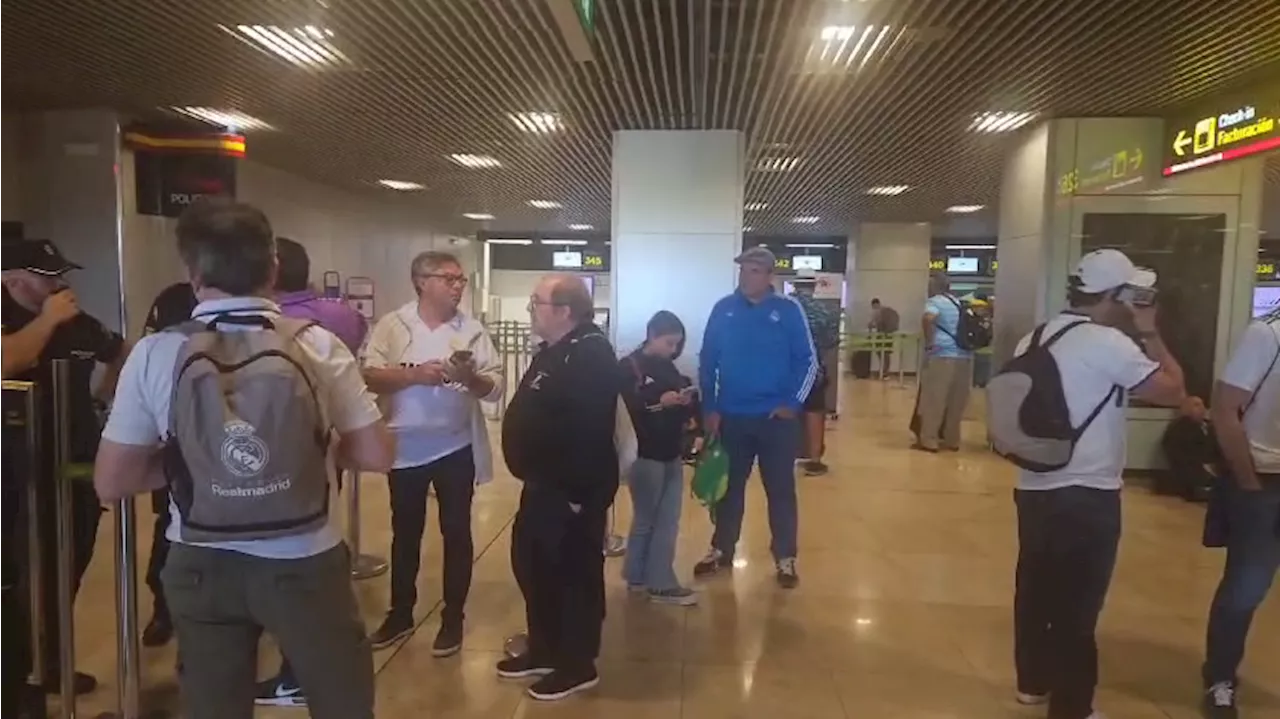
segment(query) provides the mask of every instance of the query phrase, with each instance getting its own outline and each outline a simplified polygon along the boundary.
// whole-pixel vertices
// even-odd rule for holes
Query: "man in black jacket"
[[[166,534],[170,521],[168,489],[158,489],[151,493],[152,508],[155,515],[151,546],[146,576],[146,580],[153,597],[153,613],[141,636],[141,643],[148,647],[163,646],[173,637],[173,628],[160,577],[169,549],[169,543]],[[143,330],[143,336],[153,334],[190,319],[193,311],[198,303],[190,283],[183,282],[170,285],[157,295],[148,314]]]
[[[527,606],[528,651],[498,664],[498,674],[505,678],[541,677],[528,691],[535,700],[558,700],[598,684],[596,664],[605,609],[603,544],[608,512],[620,481],[614,434],[621,380],[613,347],[593,321],[593,303],[584,283],[574,277],[552,276],[541,281],[530,300],[532,332],[544,341],[506,410],[502,434],[503,453],[510,471],[525,484],[511,537],[513,569]]]

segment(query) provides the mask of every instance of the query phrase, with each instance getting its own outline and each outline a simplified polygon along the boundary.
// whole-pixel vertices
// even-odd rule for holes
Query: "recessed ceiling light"
[[[752,226],[747,225],[749,226],[744,226],[742,229],[743,232],[752,232],[755,228]]]
[[[487,213],[463,213],[464,218],[473,219],[471,220],[484,221],[496,219],[494,215]]]
[[[992,250],[996,249],[996,245],[992,244],[949,244],[944,246],[946,250],[967,251]]]
[[[545,238],[541,240],[541,244],[548,245],[573,246],[584,246],[588,244],[588,240],[574,239],[559,239],[555,238],[545,239]]]
[[[823,41],[844,40],[851,39],[856,32],[857,28],[851,25],[843,26],[832,25],[823,27],[820,32],[820,37]]]
[[[784,246],[793,249],[833,249],[837,246],[832,243],[789,243]]]
[[[843,25],[829,25],[820,29],[817,39],[812,44],[806,57],[806,62],[813,71],[828,72],[833,68],[852,69],[856,60],[856,69],[860,69],[871,61],[877,51],[883,46],[892,28],[888,25],[869,25],[865,26]]]
[[[275,129],[270,125],[263,121],[243,113],[232,110],[221,110],[205,107],[183,106],[176,106],[169,108],[176,113],[233,131],[268,130]]]
[[[448,158],[457,164],[474,169],[495,168],[501,166],[501,162],[495,158],[486,155],[464,154],[455,154],[448,155]]]
[[[1015,130],[1029,123],[1036,117],[1036,113],[1030,112],[995,111],[977,114],[973,118],[969,129],[976,132],[995,133]]]
[[[551,200],[529,200],[528,204],[533,207],[539,209],[557,209],[562,207],[562,203]]]
[[[575,231],[585,231],[594,229],[593,225],[589,224],[576,223],[574,224],[569,224],[568,229]]]
[[[978,204],[976,205],[957,205],[946,208],[946,212],[956,214],[964,214],[977,212],[985,207],[985,205]]]
[[[270,25],[237,25],[233,27],[218,24],[219,28],[256,49],[280,58],[291,64],[305,69],[318,70],[334,69],[352,63],[332,42],[335,33],[330,29],[313,25],[289,28]]]
[[[415,191],[425,189],[425,185],[416,182],[386,179],[377,180],[378,184],[389,189],[400,191]]]
[[[547,112],[520,112],[516,113],[508,113],[508,116],[517,127],[523,131],[536,134],[547,134],[563,130],[564,126],[560,117],[557,113]]]
[[[526,246],[534,244],[532,239],[516,239],[492,238],[487,240],[488,244],[507,245],[519,245]]]
[[[819,222],[821,218],[817,216],[796,216],[798,217],[793,217],[791,221],[796,224],[815,224]]]
[[[794,170],[800,163],[800,158],[796,157],[776,156],[766,156],[758,159],[755,165],[755,170],[763,172],[784,172]]]
[[[865,193],[869,195],[890,196],[900,195],[911,188],[907,185],[889,185],[887,186],[877,186],[869,188]]]
[[[768,208],[768,204],[764,202],[750,202],[745,205],[745,211],[760,211],[764,210]]]

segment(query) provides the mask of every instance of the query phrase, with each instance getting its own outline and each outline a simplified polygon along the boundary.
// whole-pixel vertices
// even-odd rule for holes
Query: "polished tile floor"
[[[966,422],[966,445],[960,454],[932,456],[909,452],[905,428],[913,394],[891,382],[856,382],[845,391],[843,414],[828,433],[830,476],[801,479],[800,588],[787,593],[774,586],[762,493],[754,483],[735,572],[702,584],[701,605],[690,609],[652,605],[628,596],[618,575],[621,560],[610,560],[608,616],[600,668],[603,682],[595,691],[554,705],[538,705],[525,697],[519,684],[501,682],[492,674],[506,636],[523,628],[523,609],[509,569],[508,536],[519,485],[506,476],[478,492],[475,509],[476,566],[463,653],[441,661],[430,656],[439,592],[439,543],[433,517],[426,541],[418,632],[402,645],[377,654],[379,718],[504,719],[519,717],[637,719],[648,717],[799,719],[991,719],[1041,716],[1012,702],[1011,631],[1012,570],[1016,551],[1010,469],[983,449],[981,424]],[[1098,707],[1114,719],[1188,719],[1195,716],[1205,611],[1220,571],[1222,554],[1199,547],[1201,509],[1136,487],[1126,490],[1123,547],[1100,633],[1102,681]],[[82,711],[115,708],[110,519],[77,610],[81,666],[103,678],[103,688],[81,702]],[[1280,718],[1280,600],[1274,592],[1257,617],[1243,676],[1244,716],[1249,719]],[[363,480],[365,549],[385,554],[389,540],[384,480],[368,476]],[[153,705],[174,704],[173,648],[144,653],[144,686]],[[710,540],[706,513],[691,502],[686,505],[679,555],[679,568],[687,573]],[[358,583],[362,605],[371,628],[386,608],[386,576]],[[628,508],[625,489],[618,500],[617,526],[626,529]],[[261,717],[302,717],[301,709],[261,710]],[[275,651],[267,648],[261,659],[263,676],[276,665]],[[148,532],[143,530],[139,550],[145,560]],[[143,589],[143,622],[150,599]]]

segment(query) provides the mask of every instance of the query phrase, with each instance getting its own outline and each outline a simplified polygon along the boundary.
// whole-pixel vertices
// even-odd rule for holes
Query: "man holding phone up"
[[[370,388],[389,404],[383,409],[397,438],[397,457],[389,477],[392,524],[391,576],[391,606],[384,622],[370,637],[375,649],[388,646],[411,633],[428,492],[434,485],[444,553],[442,624],[432,649],[436,657],[450,656],[462,648],[464,607],[470,586],[473,558],[471,511],[474,486],[492,479],[492,462],[487,430],[479,401],[495,401],[503,390],[501,360],[483,324],[457,310],[468,279],[455,255],[431,251],[419,254],[412,262],[410,276],[418,299],[380,318],[368,341],[365,377]]]

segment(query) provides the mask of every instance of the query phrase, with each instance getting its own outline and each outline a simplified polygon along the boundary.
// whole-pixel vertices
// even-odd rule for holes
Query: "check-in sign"
[[[1166,162],[1161,173],[1167,177],[1183,172],[1262,153],[1280,148],[1280,88],[1276,88],[1270,93],[1260,93],[1259,101],[1244,100],[1184,118],[1172,120],[1166,126]]]

